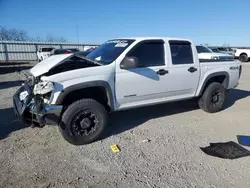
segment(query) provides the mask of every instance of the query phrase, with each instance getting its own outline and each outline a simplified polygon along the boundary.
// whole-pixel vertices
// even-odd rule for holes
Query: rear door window
[[[170,48],[171,52],[172,62],[173,65],[188,64],[192,64],[194,63],[192,49],[191,43],[190,43],[186,41],[169,41]]]

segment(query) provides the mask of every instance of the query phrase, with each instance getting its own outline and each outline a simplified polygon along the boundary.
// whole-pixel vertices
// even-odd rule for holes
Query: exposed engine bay
[[[98,63],[80,56],[78,56],[74,55],[74,56],[68,59],[67,59],[58,65],[52,68],[49,72],[45,74],[45,76],[49,76],[60,73],[77,69],[86,68],[88,67],[101,66],[101,64],[98,64]]]

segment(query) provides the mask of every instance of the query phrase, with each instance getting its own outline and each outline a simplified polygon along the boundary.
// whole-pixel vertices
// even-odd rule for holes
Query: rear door
[[[168,83],[168,91],[169,89],[168,96],[172,99],[187,98],[194,97],[199,82],[200,72],[200,68],[198,60],[198,58],[194,58],[198,55],[196,55],[196,51],[193,49],[195,48],[191,43],[187,41],[183,41],[171,40],[168,45],[170,50],[169,54],[171,54],[169,64],[169,80],[172,80],[166,83]]]
[[[167,92],[167,76],[168,72],[167,68],[165,64],[165,59],[164,40],[148,40],[139,43],[132,48],[126,55],[126,57],[136,57],[138,60],[138,67],[126,70],[127,69],[121,69],[121,67],[117,65],[116,76],[116,96],[119,108],[126,108],[134,106],[138,106],[152,103],[157,101],[155,100],[161,99],[165,97]]]

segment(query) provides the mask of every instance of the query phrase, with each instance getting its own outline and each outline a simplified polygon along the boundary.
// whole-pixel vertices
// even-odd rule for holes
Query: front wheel
[[[70,105],[65,111],[62,116],[61,123],[60,121],[59,129],[61,133],[65,140],[74,145],[82,145],[90,143],[100,138],[106,127],[108,122],[108,115],[106,110],[101,104],[96,101],[92,99],[82,99],[75,102]]]
[[[211,83],[206,89],[201,97],[198,102],[200,108],[205,111],[210,113],[214,113],[220,111],[223,107],[225,99],[226,90],[222,84],[215,82],[213,83]]]

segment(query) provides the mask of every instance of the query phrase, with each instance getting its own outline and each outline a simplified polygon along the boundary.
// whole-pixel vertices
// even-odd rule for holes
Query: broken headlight
[[[33,95],[42,95],[46,94],[50,92],[54,89],[54,85],[53,82],[48,81],[45,81],[37,83],[34,87],[33,93],[35,94]]]

